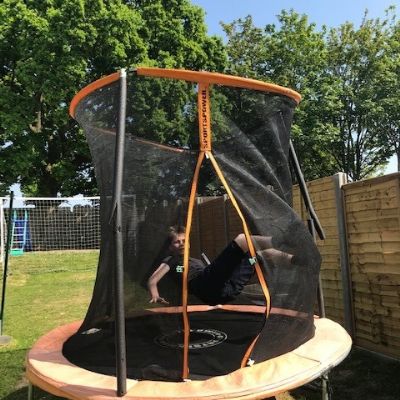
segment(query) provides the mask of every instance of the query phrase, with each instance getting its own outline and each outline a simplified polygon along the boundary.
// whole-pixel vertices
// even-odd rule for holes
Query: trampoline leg
[[[321,377],[322,389],[322,400],[330,400],[331,398],[329,384],[329,379],[327,374],[323,374]]]
[[[31,382],[28,382],[28,400],[33,400],[34,390],[33,386]]]

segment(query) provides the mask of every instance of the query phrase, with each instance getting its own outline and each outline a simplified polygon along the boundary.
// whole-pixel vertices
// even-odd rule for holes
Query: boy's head
[[[174,255],[181,255],[184,253],[185,239],[185,227],[183,226],[174,226],[169,228],[168,237],[169,247],[169,251]]]

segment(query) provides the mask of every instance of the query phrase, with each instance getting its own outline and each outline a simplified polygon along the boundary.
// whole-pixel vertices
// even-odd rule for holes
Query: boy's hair
[[[168,244],[171,244],[174,238],[179,234],[185,233],[185,227],[180,225],[177,225],[169,227],[168,232],[167,238],[168,240]]]

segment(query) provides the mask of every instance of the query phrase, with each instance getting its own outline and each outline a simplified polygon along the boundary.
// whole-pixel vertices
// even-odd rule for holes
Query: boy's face
[[[183,233],[179,233],[175,235],[174,235],[171,241],[169,248],[171,252],[175,255],[182,255],[184,252],[185,238],[185,234]]]

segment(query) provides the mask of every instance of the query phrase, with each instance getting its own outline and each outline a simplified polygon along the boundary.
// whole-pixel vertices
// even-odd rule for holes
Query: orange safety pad
[[[352,344],[350,336],[340,325],[328,319],[315,319],[315,337],[291,352],[261,363],[238,370],[230,374],[216,377],[203,381],[193,381],[180,383],[127,380],[127,394],[119,398],[116,393],[116,378],[88,371],[77,367],[66,360],[62,354],[62,346],[65,340],[79,328],[80,321],[56,328],[39,339],[28,353],[26,361],[26,375],[31,383],[54,395],[76,400],[146,400],[177,399],[181,400],[198,399],[214,400],[219,399],[231,400],[235,399],[246,400],[270,397],[302,385],[313,380],[338,364],[348,355]]]

